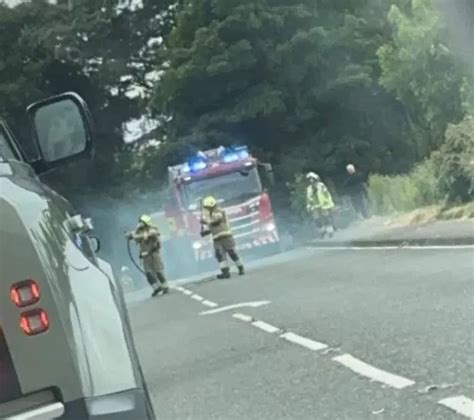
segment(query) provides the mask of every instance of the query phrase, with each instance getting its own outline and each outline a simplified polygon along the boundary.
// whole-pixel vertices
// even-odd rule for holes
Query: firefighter
[[[314,219],[318,221],[318,226],[323,237],[327,236],[332,237],[334,234],[335,227],[334,229],[333,213],[335,205],[330,192],[325,184],[315,172],[309,172],[306,176],[308,183],[306,191],[306,196],[307,210]]]
[[[143,265],[146,276],[149,283],[153,289],[152,297],[156,296],[161,292],[166,295],[169,291],[169,287],[164,274],[164,268],[160,253],[161,246],[159,230],[154,226],[153,226],[151,217],[147,215],[144,215],[140,217],[136,230],[127,234],[127,239],[136,241],[140,249],[140,258],[143,262]]]
[[[201,222],[203,227],[201,234],[203,237],[211,234],[213,239],[215,254],[217,260],[220,266],[221,272],[217,277],[219,279],[225,279],[230,278],[230,271],[227,259],[227,254],[233,260],[237,267],[240,275],[244,275],[244,267],[236,250],[235,242],[224,210],[218,207],[216,198],[209,196],[203,200],[202,204],[204,211]]]

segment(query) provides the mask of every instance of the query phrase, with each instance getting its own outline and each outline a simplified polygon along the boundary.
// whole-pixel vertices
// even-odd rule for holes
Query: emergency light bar
[[[183,165],[181,169],[183,173],[197,172],[206,169],[209,165],[209,161],[212,160],[216,166],[220,163],[233,163],[242,160],[246,160],[250,158],[250,154],[247,146],[238,146],[236,147],[230,147],[226,148],[222,147],[218,148],[218,153],[213,155],[207,155],[203,152],[199,152],[185,163]]]

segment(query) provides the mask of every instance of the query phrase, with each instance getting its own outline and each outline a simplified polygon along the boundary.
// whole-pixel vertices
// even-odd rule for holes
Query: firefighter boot
[[[221,274],[217,275],[217,278],[220,279],[229,279],[231,277],[230,274],[230,270],[227,266],[227,268],[222,268],[221,270]]]
[[[166,278],[162,272],[158,272],[157,275],[158,278],[160,282],[160,287],[163,292],[163,294],[168,294],[169,292],[169,287]]]
[[[243,265],[238,265],[240,266],[237,266],[240,277],[241,276],[245,274],[245,270]]]
[[[151,296],[154,297],[156,297],[162,290],[162,289],[157,280],[152,273],[147,272],[146,275],[147,280],[151,287],[152,287],[153,291]]]
[[[156,297],[163,289],[157,284],[154,285],[154,290],[151,296],[154,297]]]

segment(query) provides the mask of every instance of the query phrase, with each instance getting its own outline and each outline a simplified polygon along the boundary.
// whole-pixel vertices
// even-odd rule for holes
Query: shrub
[[[446,132],[446,141],[440,149],[432,154],[431,158],[416,166],[413,171],[406,175],[391,176],[373,175],[369,178],[369,195],[375,213],[380,214],[409,211],[422,207],[442,203],[450,206],[459,203],[472,201],[474,192],[474,118],[467,116],[459,125],[450,125]]]
[[[457,125],[450,125],[446,133],[446,141],[439,151],[435,152],[432,157],[436,167],[439,189],[447,203],[452,204],[462,202],[467,202],[473,199],[474,189],[474,117],[468,116],[462,122]]]
[[[410,211],[420,207],[431,205],[439,202],[440,197],[434,162],[430,159],[416,166],[413,171],[406,175],[388,176],[375,174],[370,176],[368,185],[369,197],[374,212],[378,214],[384,214],[398,212]]]

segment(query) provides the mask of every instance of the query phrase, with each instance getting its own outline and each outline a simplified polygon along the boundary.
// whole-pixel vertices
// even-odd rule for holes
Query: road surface
[[[458,420],[474,417],[474,249],[433,249],[307,250],[251,267],[246,277],[181,286],[169,296],[143,302],[130,310],[137,345],[158,416],[162,419],[242,419],[415,420]],[[227,307],[256,301],[255,306]]]

